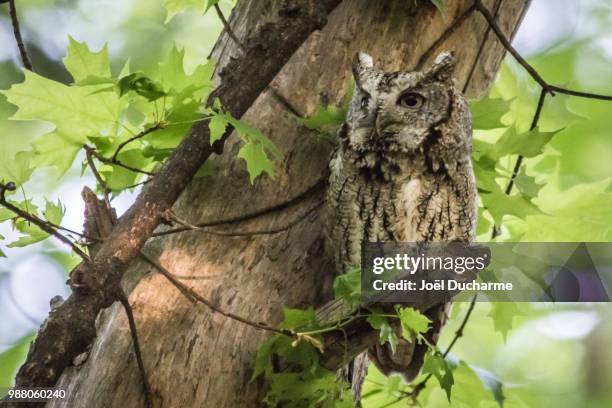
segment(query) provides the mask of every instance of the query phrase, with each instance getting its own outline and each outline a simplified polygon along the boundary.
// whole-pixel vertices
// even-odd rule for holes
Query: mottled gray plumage
[[[453,74],[454,60],[450,53],[441,53],[428,70],[415,72],[385,72],[375,69],[371,56],[361,53],[354,58],[353,69],[356,85],[345,123],[338,132],[339,144],[330,163],[330,176],[327,197],[327,246],[336,263],[338,273],[344,273],[351,267],[360,265],[362,241],[375,242],[397,241],[414,242],[473,241],[477,208],[474,175],[470,159],[472,130],[470,113],[465,98],[454,86]],[[400,372],[410,381],[417,375],[422,365],[426,346],[403,340],[394,355],[388,346],[375,346],[369,352],[369,357],[383,373]],[[423,312],[434,322],[427,336],[437,342],[438,333],[446,318],[446,305],[439,305]],[[351,372],[354,391],[358,395],[367,365],[366,356],[359,356]]]

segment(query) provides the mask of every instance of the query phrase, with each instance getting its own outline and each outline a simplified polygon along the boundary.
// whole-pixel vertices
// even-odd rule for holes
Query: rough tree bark
[[[228,217],[263,208],[285,201],[305,190],[326,175],[330,148],[312,132],[299,126],[290,110],[294,109],[301,115],[310,115],[318,104],[339,104],[349,85],[351,58],[357,50],[368,51],[385,70],[408,69],[415,66],[420,57],[471,4],[470,0],[451,0],[443,16],[428,1],[387,0],[383,1],[345,0],[332,14],[326,27],[309,38],[273,81],[280,98],[271,92],[261,95],[244,118],[268,135],[285,153],[274,180],[261,178],[251,187],[243,162],[235,158],[240,145],[234,136],[227,141],[223,155],[215,158],[222,170],[214,178],[194,181],[175,206],[175,211],[181,219],[194,223]],[[144,360],[157,406],[257,407],[264,391],[262,383],[249,383],[256,349],[266,334],[192,304],[162,276],[140,261],[134,263],[125,280],[137,322]],[[161,264],[174,273],[199,278],[184,281],[197,291],[233,313],[274,324],[280,320],[283,305],[296,307],[328,301],[333,268],[324,256],[319,212],[315,212],[303,221],[281,233],[240,237],[221,237],[195,231],[158,238],[149,242],[146,251],[159,257]],[[57,386],[66,389],[69,400],[49,406],[92,407],[141,407],[144,401],[126,317],[118,304],[103,313],[99,321],[98,334],[88,359],[83,365],[65,370]],[[458,61],[457,80],[470,98],[485,93],[494,78],[505,52],[481,16],[474,12],[437,50],[454,50]],[[243,39],[279,6],[280,0],[242,0],[230,18],[237,36]],[[323,188],[286,209],[233,226],[244,231],[282,226],[322,200]],[[484,2],[509,38],[514,34],[530,0],[489,0]],[[227,35],[222,35],[212,55],[222,66],[241,50]]]

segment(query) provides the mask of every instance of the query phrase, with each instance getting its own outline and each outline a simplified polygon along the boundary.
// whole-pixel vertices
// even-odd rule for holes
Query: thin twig
[[[9,13],[13,29],[14,35],[20,54],[23,65],[27,70],[33,71],[33,67],[25,46],[21,33],[15,2],[15,0],[9,0]]]
[[[47,220],[41,220],[52,228],[64,231],[70,234],[72,234],[84,239],[90,240],[93,242],[99,242],[100,240],[94,238],[80,232],[74,230],[52,222]],[[11,218],[7,218],[7,220],[13,220],[18,219],[21,217],[20,216],[16,214],[15,216]]]
[[[149,134],[161,129],[165,126],[162,122],[159,122],[154,125],[133,136],[125,141],[119,144],[111,158],[111,162],[117,162],[117,157],[120,152],[125,146],[134,141],[143,138]]]
[[[414,70],[421,70],[424,65],[435,50],[451,36],[467,19],[476,8],[475,4],[473,4],[463,12],[442,34],[433,44],[429,46],[427,50],[422,54],[417,63]]]
[[[93,149],[87,146],[85,147],[86,155],[86,159],[89,166],[92,172],[100,187],[102,188],[105,202],[108,208],[111,208],[109,195],[110,191],[107,184],[98,171],[93,160]]]
[[[530,131],[534,130],[538,125],[541,114],[545,100],[546,96],[548,92],[545,88],[542,88],[540,94],[537,105],[530,127]],[[506,195],[510,195],[516,179],[520,170],[524,157],[519,154],[514,165],[510,179],[506,187],[505,192]],[[496,238],[500,234],[499,227],[493,224],[493,229],[491,235],[491,239]]]
[[[234,224],[260,217],[265,215],[283,210],[292,206],[298,203],[323,187],[326,183],[326,176],[322,177],[315,183],[302,192],[288,200],[275,205],[258,210],[241,214],[237,216],[205,222],[194,225],[187,224],[190,226],[183,226],[166,230],[153,233],[151,237],[156,237],[168,235],[196,229],[200,229],[228,224]]]
[[[573,96],[591,99],[596,99],[601,100],[612,101],[612,96],[592,93],[580,91],[577,91],[553,85],[548,85],[549,91],[556,92]]]
[[[547,92],[548,91],[542,87],[540,94],[537,105],[532,122],[530,126],[530,131],[533,131],[538,125],[544,103]],[[505,194],[510,194],[515,180],[517,176],[523,159],[523,155],[519,155],[513,169],[512,175],[506,188]]]
[[[231,27],[217,3],[214,6],[216,12],[218,16],[221,21],[225,31],[232,40],[239,48],[241,52],[242,52],[246,51],[244,47],[231,28]]]
[[[8,202],[5,197],[6,191],[16,191],[16,185],[12,182],[5,184],[0,183],[0,204],[21,218],[35,225],[45,232],[55,237],[67,245],[71,247],[71,249],[85,261],[89,263],[91,262],[90,257],[68,238],[49,225],[47,221],[41,219],[35,215],[29,213]]]
[[[481,0],[474,0],[474,5],[476,9],[485,19],[504,47],[532,77],[537,82],[544,88],[548,89],[548,84],[540,75],[518,52],[511,44],[487,8],[482,4]]]
[[[204,276],[190,275],[183,275],[173,274],[174,277],[178,279],[185,280],[205,280],[214,279],[218,277],[215,275]]]
[[[102,240],[89,236],[88,235],[74,230],[51,222],[49,221],[43,220],[50,226],[58,230],[62,230],[70,234],[73,234],[92,243],[102,242]]]
[[[146,180],[133,184],[126,187],[124,188],[126,189],[130,189],[147,184],[148,183],[153,179],[150,178]]]
[[[485,19],[504,47],[529,74],[542,88],[552,95],[556,92],[569,95],[585,98],[612,101],[612,96],[578,91],[573,90],[549,84],[538,72],[538,71],[529,64],[511,44],[487,8],[483,5],[481,0],[474,0],[474,6]]]
[[[448,346],[443,354],[443,357],[446,357],[454,346],[458,339],[462,337],[466,326],[475,306],[477,298],[477,295],[474,295],[470,303],[469,307],[463,320],[461,324],[457,330],[456,330],[454,338]]]
[[[132,167],[123,163],[118,160],[113,160],[105,157],[100,154],[96,149],[90,146],[86,145],[84,147],[86,151],[91,151],[91,154],[99,161],[106,164],[112,165],[116,165],[124,168],[130,171],[147,175],[153,176],[156,174],[151,172]]]
[[[272,235],[286,231],[299,223],[323,205],[323,200],[308,209],[294,219],[287,223],[277,227],[265,229],[245,231],[239,230],[231,231],[227,231],[216,229],[211,229],[208,227],[202,227],[194,225],[191,225],[179,219],[175,216],[170,217],[171,220],[183,226],[184,230],[181,231],[200,231],[208,234],[220,236],[238,237],[243,236]]]
[[[257,329],[293,337],[295,337],[294,333],[288,330],[282,329],[278,329],[262,322],[256,322],[229,312],[227,312],[215,305],[214,303],[200,295],[192,289],[178,280],[172,273],[141,251],[141,257],[148,263],[156,269],[174,285],[186,297],[193,303],[198,302],[203,304],[211,310],[233,320],[237,321]]]
[[[133,313],[133,310],[125,293],[122,289],[119,289],[118,299],[124,308],[128,320],[134,352],[141,377],[145,401],[147,408],[152,408],[151,389],[144,366],[135,320]]]

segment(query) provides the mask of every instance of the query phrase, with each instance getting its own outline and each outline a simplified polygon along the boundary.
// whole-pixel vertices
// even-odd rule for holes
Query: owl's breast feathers
[[[424,159],[413,158],[396,161],[397,168],[385,178],[354,164],[350,153],[341,148],[336,151],[330,165],[331,174],[327,198],[327,240],[330,253],[335,259],[338,272],[342,273],[354,266],[359,266],[362,242],[388,242],[392,241],[415,242],[442,242],[456,240],[467,242],[473,240],[476,214],[476,194],[473,173],[469,160],[454,163],[450,166],[444,166],[436,172],[430,171]]]

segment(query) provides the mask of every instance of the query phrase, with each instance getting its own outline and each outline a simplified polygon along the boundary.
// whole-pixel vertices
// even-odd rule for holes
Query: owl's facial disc
[[[375,140],[373,144],[387,153],[414,153],[420,150],[426,142],[431,142],[430,134],[436,126],[447,120],[449,115],[449,105],[451,101],[447,87],[440,83],[431,81],[421,73],[397,73],[392,81],[379,87],[381,91],[377,96],[377,111],[375,119],[375,131],[371,136]]]
[[[356,88],[347,118],[348,130],[348,147],[354,151],[389,158],[417,154],[438,140],[431,135],[436,134],[438,126],[449,119],[452,97],[448,90],[452,88],[454,63],[452,55],[448,53],[440,54],[432,66],[424,71],[406,72],[385,72],[375,69],[372,58],[360,52],[353,61],[353,74],[355,78]]]

